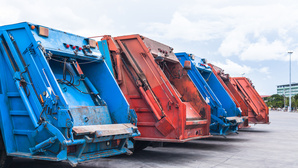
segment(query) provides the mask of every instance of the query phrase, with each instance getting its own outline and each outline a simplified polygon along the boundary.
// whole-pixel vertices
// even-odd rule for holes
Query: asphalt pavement
[[[249,128],[239,130],[239,134],[233,134],[224,138],[220,136],[215,136],[210,138],[190,141],[182,144],[176,143],[169,143],[162,147],[149,147],[140,152],[134,154],[130,156],[124,155],[100,159],[79,164],[77,168],[104,168],[108,167],[115,168],[150,168],[154,167],[161,168],[180,168],[184,167],[209,168],[266,168],[298,168],[298,112],[292,112],[270,111],[270,120],[271,124],[267,125],[263,124],[253,125]],[[57,167],[70,168],[67,162],[60,162],[56,163],[36,161],[29,159],[15,158],[12,167],[17,168],[50,168]]]

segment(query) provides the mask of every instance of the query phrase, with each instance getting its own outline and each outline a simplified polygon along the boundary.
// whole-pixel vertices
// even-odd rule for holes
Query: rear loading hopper
[[[230,80],[230,78],[229,74],[224,73],[224,70],[219,67],[209,63],[208,65],[211,67],[212,67],[213,72],[221,83],[230,96],[234,101],[237,107],[240,107],[241,111],[241,114],[244,119],[244,122],[238,126],[241,128],[249,127],[248,118],[248,114],[250,110],[251,110],[249,106],[245,101],[240,94],[232,84]]]
[[[248,107],[248,122],[252,124],[269,124],[269,110],[265,103],[252,84],[251,81],[244,77],[230,77],[230,82],[232,86],[229,88],[233,87],[240,95]]]
[[[223,70],[220,68],[211,64],[208,65],[212,66],[214,71],[226,86],[227,90],[229,90],[229,92],[237,101],[240,105],[242,111],[242,115],[247,117],[247,120],[240,126],[243,127],[249,127],[249,123],[254,124],[269,124],[269,112],[268,108],[263,100],[255,89],[251,82],[251,81],[244,77],[230,77],[229,74],[225,74]]]
[[[129,110],[129,106],[126,100],[103,59],[103,54],[96,48],[96,41],[68,33],[29,23],[21,23],[0,27],[0,124],[3,141],[1,148],[5,147],[7,156],[22,157],[43,160],[59,161],[68,160],[72,166],[76,166],[79,162],[131,152],[124,147],[128,138],[139,135],[137,128],[132,123],[137,119],[131,117],[134,112]],[[1,160],[2,167],[8,163]]]
[[[216,78],[212,71],[211,67],[207,65],[205,59],[197,59],[199,60],[196,64],[194,61],[194,55],[183,52],[184,53],[176,53],[177,58],[180,60],[181,64],[185,66],[189,66],[188,74],[195,84],[202,95],[211,107],[211,121],[210,130],[211,134],[218,135],[222,135],[224,136],[230,133],[235,133],[238,129],[238,125],[242,123],[243,119],[240,117],[241,115],[239,110],[233,102],[232,100],[221,84]]]
[[[111,57],[110,64],[120,87],[128,101],[132,109],[136,111],[138,122],[138,128],[142,135],[133,139],[138,141],[171,142],[184,142],[189,140],[201,138],[210,136],[209,132],[210,118],[210,107],[205,101],[187,74],[174,54],[171,47],[165,45],[139,35],[132,35],[116,37],[104,36],[102,43],[108,43]]]

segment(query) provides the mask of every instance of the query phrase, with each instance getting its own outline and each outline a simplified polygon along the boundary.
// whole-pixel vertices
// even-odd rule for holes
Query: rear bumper
[[[67,160],[72,166],[76,166],[80,162],[86,161],[103,157],[107,157],[115,155],[119,155],[125,153],[129,154],[133,153],[124,147],[124,146],[129,138],[141,135],[140,134],[136,127],[131,124],[121,124],[99,125],[81,126],[75,127],[73,131],[76,137],[72,140],[66,140],[61,133],[57,128],[48,123],[40,126],[41,127],[46,126],[48,131],[56,136],[51,137],[29,149],[30,152],[22,152],[8,153],[9,156],[23,157],[28,158],[42,160],[56,161],[60,161]]]
[[[239,125],[240,125],[248,118],[246,117],[236,117],[238,116],[222,118],[212,115],[212,118],[213,120],[210,126],[210,131],[212,135],[220,135],[225,136],[232,133],[237,133]]]
[[[201,136],[188,138],[184,139],[175,139],[159,138],[153,138],[139,137],[135,137],[134,140],[139,141],[145,141],[160,142],[169,142],[178,143],[182,143],[193,140],[198,139],[207,138],[212,137],[211,133],[210,135]]]
[[[100,158],[108,157],[118,155],[128,153],[132,153],[127,148],[123,148],[121,149],[114,149],[104,150],[99,152],[95,152],[86,154],[81,154],[83,155],[79,158],[78,158],[74,156],[68,156],[67,159],[71,166],[75,167],[79,163],[83,162]],[[32,155],[30,153],[26,153],[16,152],[15,153],[11,153],[7,155],[11,156],[25,158],[35,159],[37,160],[54,161],[62,161],[66,159],[60,159],[57,157],[52,156]]]
[[[79,163],[83,162],[100,158],[108,157],[122,154],[129,153],[133,153],[127,149],[127,148],[122,147],[124,148],[118,149],[112,149],[106,150],[99,152],[97,152],[82,154],[83,155],[79,158],[78,158],[74,156],[68,156],[67,159],[71,166],[75,167]]]
[[[226,119],[236,124],[240,124],[244,122],[247,118],[248,117],[226,117]]]
[[[249,124],[267,124],[268,125],[272,123],[270,122],[249,122]]]

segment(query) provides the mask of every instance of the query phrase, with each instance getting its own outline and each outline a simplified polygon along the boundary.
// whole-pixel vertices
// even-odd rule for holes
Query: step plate
[[[197,125],[205,125],[209,122],[206,120],[189,120],[191,121],[186,121],[186,125],[188,126]]]
[[[244,122],[245,117],[226,117],[226,119],[230,120],[234,120],[237,122],[235,123],[240,123]]]
[[[73,127],[73,132],[74,130],[75,135],[80,135],[95,134],[97,138],[98,137],[109,136],[114,135],[127,134],[131,134],[134,132],[132,131],[138,128],[132,124],[108,124],[106,125],[95,125],[81,126],[77,126]]]

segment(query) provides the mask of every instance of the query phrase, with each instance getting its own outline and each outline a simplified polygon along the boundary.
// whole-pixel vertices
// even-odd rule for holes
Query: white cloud
[[[261,77],[261,79],[265,80],[270,79],[272,78],[270,74],[271,74],[270,69],[269,67],[263,67],[260,65],[262,67],[251,67],[246,65],[240,64],[237,63],[229,59],[226,59],[225,62],[213,62],[211,63],[219,67],[224,70],[224,72],[228,74],[232,77],[236,77],[245,76],[245,77],[254,76],[255,74],[259,74],[257,76]]]
[[[269,69],[269,67],[262,67],[264,68],[260,68],[259,71],[260,72],[264,74],[270,74]]]
[[[150,1],[130,0],[96,1],[88,0],[82,1],[74,0],[70,1],[48,0],[39,1],[33,0],[2,0],[0,7],[0,25],[10,24],[18,22],[28,21],[68,32],[84,36],[93,36],[106,34],[110,34],[114,36],[139,33],[161,42],[163,42],[180,51],[192,52],[213,61],[213,63],[219,66],[232,75],[239,76],[244,73],[253,79],[256,84],[260,86],[260,90],[266,90],[266,92],[274,93],[276,88],[273,85],[287,82],[288,65],[289,56],[286,52],[289,48],[295,52],[292,55],[293,64],[292,68],[294,72],[298,71],[297,65],[298,59],[298,2],[290,0],[273,0],[269,1],[263,0],[238,1],[232,0],[217,0],[207,1],[203,0],[187,1],[160,1],[156,0]],[[293,73],[293,81],[298,79]],[[227,59],[221,63],[217,60]],[[270,75],[273,76],[269,81]]]
[[[200,41],[212,39],[220,37],[221,35],[216,29],[219,27],[224,27],[224,24],[220,22],[216,21],[210,21],[202,19],[195,20],[191,20],[179,12],[175,12],[172,19],[171,19],[170,23],[147,23],[143,25],[145,26],[147,31],[151,32],[156,36],[162,36],[163,38],[170,39],[181,39],[195,41]]]
[[[47,0],[41,1],[28,0],[24,1],[20,0],[11,0],[9,1],[4,1],[0,6],[0,25],[17,23],[18,22],[23,22],[27,21],[36,24],[42,25],[64,31],[76,34],[83,36],[91,36],[109,34],[113,34],[118,27],[116,27],[112,24],[115,24],[114,19],[110,17],[107,13],[108,9],[104,7],[111,5],[104,1],[92,2],[88,0],[81,2],[76,0],[72,1]]]
[[[170,22],[153,22],[145,24],[146,30],[154,36],[158,36],[169,40],[180,39],[190,41],[204,41],[217,40],[221,43],[218,49],[219,54],[226,57],[233,56],[237,56],[244,60],[256,61],[271,60],[286,60],[284,53],[287,49],[297,46],[298,32],[298,16],[297,3],[290,3],[293,1],[269,1],[262,1],[236,2],[232,0],[226,0],[224,1],[195,1],[192,3],[187,3],[183,5],[174,13]],[[259,55],[267,53],[267,55]]]
[[[12,23],[17,20],[19,15],[20,15],[20,10],[17,8],[11,5],[5,3],[5,0],[3,3],[1,0],[0,11],[0,23],[7,24]]]
[[[240,57],[241,60],[255,60],[259,61],[268,60],[287,60],[286,52],[287,50],[287,45],[282,42],[278,40],[272,42],[268,42],[266,38],[260,38],[256,43],[252,43],[248,44],[247,48],[241,53],[239,57]]]
[[[228,59],[226,59],[224,63],[220,62],[215,62],[211,63],[223,69],[225,72],[226,73],[230,74],[230,76],[236,76],[234,77],[241,76],[244,74],[246,74],[246,75],[252,72],[254,70],[250,67],[245,65],[241,65]]]
[[[247,46],[249,43],[249,42],[246,38],[242,31],[239,29],[237,30],[235,30],[227,35],[227,36],[222,42],[219,48],[219,52],[222,56],[227,57],[233,55],[238,55],[242,52],[243,48]]]

